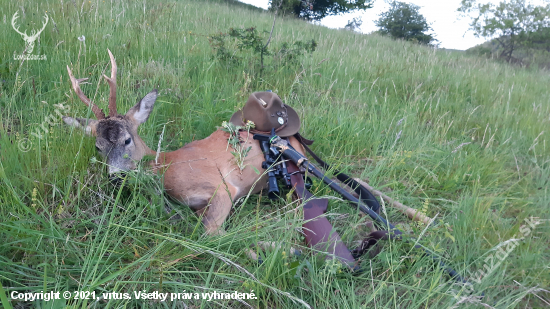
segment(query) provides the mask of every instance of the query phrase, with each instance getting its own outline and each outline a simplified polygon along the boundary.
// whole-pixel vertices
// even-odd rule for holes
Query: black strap
[[[372,193],[367,189],[359,183],[349,176],[335,169],[332,169],[338,180],[345,184],[354,190],[358,195],[360,200],[368,206],[378,214],[380,210],[380,205],[378,201]],[[330,170],[331,166],[325,162],[311,150],[308,146],[312,144],[314,140],[309,140],[300,135],[300,133],[296,133],[294,136],[302,145],[306,150],[319,164],[322,168],[326,170]]]
[[[357,260],[360,257],[372,247],[380,240],[389,240],[388,231],[382,230],[380,231],[371,232],[362,242],[358,247],[351,251],[353,258]],[[373,257],[379,253],[379,249],[371,253],[370,256]]]

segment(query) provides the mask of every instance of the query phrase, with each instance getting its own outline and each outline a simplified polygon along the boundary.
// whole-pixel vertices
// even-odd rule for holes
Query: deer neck
[[[134,137],[134,141],[136,145],[137,155],[137,157],[141,158],[145,156],[155,156],[158,154],[154,150],[150,149],[146,144],[139,136],[140,135],[135,134]]]
[[[166,157],[167,152],[157,152],[148,147],[143,140],[142,141],[140,137],[138,144],[139,143],[142,153],[143,151],[143,156],[147,156],[152,157],[148,163],[149,167],[155,172],[159,173],[163,173],[168,166],[169,165],[165,163],[166,159],[165,155]]]

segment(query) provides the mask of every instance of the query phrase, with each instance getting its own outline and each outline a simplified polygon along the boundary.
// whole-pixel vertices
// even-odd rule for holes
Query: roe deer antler
[[[111,63],[111,76],[110,78],[105,75],[103,75],[109,85],[110,89],[109,102],[108,109],[109,107],[109,117],[112,117],[117,115],[116,97],[116,82],[117,66],[113,55],[109,49],[108,50],[108,51]]]
[[[70,79],[73,89],[82,102],[84,102],[89,108],[91,105],[91,108],[97,119],[100,120],[105,119],[105,115],[104,113],[98,106],[91,102],[91,100],[84,94],[79,86],[80,82],[86,81],[89,78],[76,79],[72,73],[72,72],[68,65],[67,64],[67,68]]]

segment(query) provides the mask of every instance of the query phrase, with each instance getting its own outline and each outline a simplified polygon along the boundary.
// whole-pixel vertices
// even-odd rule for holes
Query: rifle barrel
[[[298,162],[303,163],[300,165],[304,167],[312,174],[327,184],[331,188],[353,204],[354,204],[363,212],[369,215],[374,220],[383,226],[388,230],[390,238],[402,239],[402,232],[392,224],[361,202],[361,200],[356,198],[336,183],[329,179],[302,155],[293,149],[290,148],[285,150],[281,149],[284,158],[290,160],[298,165]],[[464,279],[453,269],[445,265],[440,256],[428,249],[418,244],[414,245],[414,248],[423,249],[426,255],[430,257],[440,265],[449,275],[453,279],[458,282],[465,283],[469,283]],[[408,243],[416,240],[414,237],[409,240],[403,240]]]

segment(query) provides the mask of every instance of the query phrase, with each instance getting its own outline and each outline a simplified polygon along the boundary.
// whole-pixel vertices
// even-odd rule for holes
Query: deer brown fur
[[[244,161],[246,166],[242,172],[238,168],[230,151],[227,147],[229,134],[218,129],[207,138],[190,143],[175,151],[157,153],[148,147],[138,134],[137,130],[139,125],[147,120],[153,108],[158,93],[154,89],[124,115],[119,115],[116,111],[116,65],[114,57],[109,50],[112,66],[111,77],[104,76],[110,85],[109,116],[105,117],[104,113],[84,95],[78,83],[82,81],[74,77],[69,67],[67,67],[73,88],[78,97],[87,105],[91,107],[98,120],[64,117],[65,123],[84,130],[88,134],[96,137],[96,149],[106,160],[110,174],[135,169],[136,163],[146,155],[152,155],[158,158],[149,163],[151,168],[160,173],[164,173],[164,186],[167,194],[196,211],[199,215],[203,215],[203,222],[208,234],[219,233],[222,225],[229,214],[234,202],[249,193],[257,193],[267,185],[267,177],[256,174],[255,169],[261,171],[264,157],[258,142],[252,139],[252,134],[245,132],[240,133],[244,148],[252,147]],[[303,146],[292,136],[289,141],[299,152],[304,153]]]

